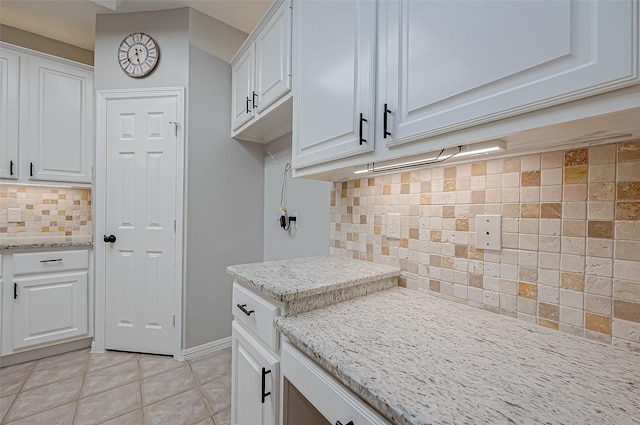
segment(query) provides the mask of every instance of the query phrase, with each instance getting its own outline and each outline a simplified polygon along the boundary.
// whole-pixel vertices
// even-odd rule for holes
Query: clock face
[[[159,56],[159,50],[157,45],[153,39],[147,34],[141,32],[137,32],[129,35],[124,39],[120,45],[118,52],[118,62],[125,73],[132,77],[138,78],[145,76],[151,72],[157,64]]]

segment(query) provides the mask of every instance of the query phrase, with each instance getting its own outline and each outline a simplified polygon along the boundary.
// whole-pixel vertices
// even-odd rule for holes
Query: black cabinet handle
[[[384,105],[383,126],[383,138],[387,138],[387,136],[391,136],[391,133],[387,131],[388,125],[388,116],[391,112],[392,111],[388,109],[388,104],[385,103]]]
[[[114,235],[110,235],[108,236],[104,235],[103,239],[105,243],[115,243],[116,241],[116,236]]]
[[[237,307],[244,313],[248,316],[250,316],[253,312],[254,314],[254,310],[252,310],[248,311],[246,308],[247,304],[237,304]]]
[[[271,395],[271,392],[269,392],[265,393],[266,379],[266,375],[271,373],[271,369],[267,371],[263,366],[262,371],[262,389],[261,393],[262,399],[262,404],[266,403],[265,402],[266,397]]]
[[[334,425],[343,425],[340,421],[336,421],[336,424]],[[354,425],[353,421],[351,421],[346,424],[347,425]]]
[[[14,297],[13,295],[14,300],[17,299],[18,293],[17,294],[18,290],[18,286],[16,282],[14,282]]]
[[[257,106],[256,99],[257,95],[254,90],[252,93],[252,100],[253,108],[255,109]]]
[[[14,175],[14,163],[11,159],[10,164],[10,175]]]
[[[359,132],[359,144],[362,145],[363,143],[367,143],[367,139],[363,139],[363,122],[367,122],[367,119],[363,118],[363,114],[361,113],[360,113]]]
[[[43,260],[40,260],[41,263],[59,262],[61,262],[64,260],[61,258],[57,259]]]
[[[32,178],[33,174],[33,162],[30,162],[30,175]]]
[[[246,112],[249,113],[251,112],[249,106],[250,101],[249,97],[246,97]]]

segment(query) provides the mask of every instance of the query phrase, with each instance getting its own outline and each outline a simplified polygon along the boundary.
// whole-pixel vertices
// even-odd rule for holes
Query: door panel
[[[19,74],[20,58],[18,54],[2,48],[0,51],[0,178],[18,179],[18,148],[19,142],[18,138],[19,134]]]
[[[254,110],[252,102],[254,74],[254,56],[255,48],[252,44],[238,62],[232,69],[232,130],[236,130],[251,119],[254,115]]]
[[[174,333],[173,316],[175,309],[173,302],[175,274],[175,223],[177,138],[172,123],[176,121],[177,105],[175,98],[155,98],[151,99],[110,100],[107,107],[107,166],[106,233],[116,235],[116,242],[106,246],[106,348],[162,354],[173,354]]]

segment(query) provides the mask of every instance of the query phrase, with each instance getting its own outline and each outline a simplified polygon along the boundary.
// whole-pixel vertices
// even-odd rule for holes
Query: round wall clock
[[[157,45],[153,38],[142,32],[135,32],[124,38],[119,47],[118,52],[118,61],[123,71],[128,75],[135,78],[143,77],[149,74],[156,66],[159,58],[159,50]]]

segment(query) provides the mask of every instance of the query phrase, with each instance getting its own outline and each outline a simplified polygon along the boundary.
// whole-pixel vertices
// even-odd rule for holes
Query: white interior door
[[[105,242],[106,348],[160,354],[174,354],[174,314],[176,310],[174,303],[176,233],[176,197],[177,131],[173,123],[177,120],[178,100],[174,97],[147,98],[110,100],[107,104],[106,141],[106,183],[105,232],[116,237],[115,242]]]

